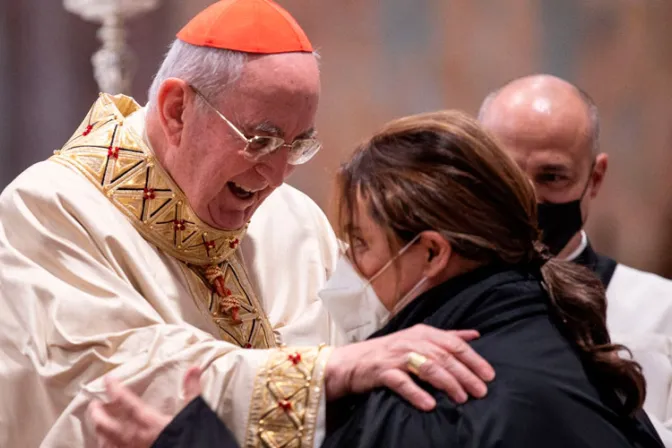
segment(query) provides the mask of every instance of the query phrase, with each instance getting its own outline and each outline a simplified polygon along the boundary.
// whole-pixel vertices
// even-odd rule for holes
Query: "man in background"
[[[607,293],[607,323],[614,342],[624,344],[632,350],[634,357],[643,367],[647,383],[647,398],[644,406],[666,445],[672,448],[672,355],[670,345],[672,341],[672,282],[654,274],[640,271],[622,264],[593,250],[584,229],[593,202],[597,197],[608,169],[608,155],[600,151],[598,109],[588,94],[564,80],[548,75],[536,75],[516,79],[488,95],[479,110],[479,118],[485,128],[495,136],[534,184],[539,204],[539,224],[545,243],[556,256],[588,266],[601,278]]]

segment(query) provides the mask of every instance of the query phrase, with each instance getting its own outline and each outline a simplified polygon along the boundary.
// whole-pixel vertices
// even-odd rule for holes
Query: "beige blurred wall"
[[[517,76],[538,72],[550,72],[577,83],[593,95],[602,113],[603,148],[611,157],[607,179],[587,228],[596,247],[626,263],[672,277],[672,197],[672,26],[672,2],[619,0],[355,0],[324,1],[279,0],[304,26],[321,55],[323,92],[317,123],[326,148],[311,163],[298,169],[289,181],[313,197],[323,208],[328,208],[332,175],[339,164],[359,141],[387,120],[401,115],[443,108],[458,108],[475,113],[482,98],[492,89]],[[58,0],[24,0],[0,5],[0,185],[4,185],[29,164],[46,157],[68,137],[97,94],[88,58],[97,47],[95,27],[63,11]],[[193,14],[212,2],[208,0],[163,0],[160,9],[129,24],[131,42],[140,57],[132,94],[142,101],[146,100],[146,89],[172,36]]]

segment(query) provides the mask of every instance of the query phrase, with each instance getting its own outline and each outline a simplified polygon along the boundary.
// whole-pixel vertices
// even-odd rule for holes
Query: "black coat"
[[[660,440],[643,412],[635,418],[620,417],[611,406],[617,398],[614,392],[601,387],[599,379],[586,367],[574,346],[563,335],[561,327],[550,315],[547,296],[537,277],[526,272],[491,266],[452,279],[415,299],[372,338],[389,334],[420,323],[444,329],[477,329],[482,336],[471,343],[472,347],[494,367],[497,377],[488,387],[488,396],[479,400],[473,399],[462,405],[453,403],[446,394],[425,383],[419,383],[437,400],[437,408],[430,412],[418,411],[393,392],[381,388],[366,394],[347,397],[327,406],[328,428],[323,448],[338,447],[366,448],[371,447],[503,447],[579,448],[584,447],[662,447]],[[189,431],[198,433],[222,431],[222,422],[210,418],[198,429],[199,421],[191,421]],[[205,448],[215,445],[193,443],[189,446]],[[158,444],[157,448],[187,446]],[[220,439],[219,447],[236,445],[224,445]]]
[[[663,447],[643,411],[635,418],[620,417],[610,406],[617,398],[613,391],[601,389],[599,380],[584,364],[576,349],[563,335],[561,327],[549,314],[548,297],[537,277],[525,272],[495,267],[486,267],[448,281],[425,294],[410,304],[374,337],[391,333],[421,323],[444,329],[477,329],[482,335],[471,346],[493,366],[497,378],[488,386],[488,395],[480,400],[471,400],[461,405],[453,403],[446,395],[427,384],[422,385],[437,400],[437,409],[431,412],[418,411],[388,389],[380,389],[359,397],[348,397],[349,404],[340,403],[338,415],[350,416],[330,427],[324,447],[516,447],[574,448],[587,447]],[[341,411],[347,405],[351,414]]]

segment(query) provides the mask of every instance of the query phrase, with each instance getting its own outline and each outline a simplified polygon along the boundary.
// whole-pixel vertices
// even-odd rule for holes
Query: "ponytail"
[[[588,367],[596,373],[601,381],[601,386],[615,390],[621,398],[622,409],[615,409],[624,415],[632,415],[642,407],[646,392],[646,385],[641,366],[631,359],[631,353],[625,346],[611,343],[606,324],[606,304],[605,289],[600,280],[584,266],[550,257],[540,268],[544,283],[549,295],[553,314],[561,321],[568,338],[575,343]],[[619,352],[626,352],[630,359],[625,359],[619,356]]]

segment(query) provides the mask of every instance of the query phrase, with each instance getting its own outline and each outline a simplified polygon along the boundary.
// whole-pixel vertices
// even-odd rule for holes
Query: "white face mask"
[[[345,332],[347,340],[351,343],[364,340],[373,333],[383,327],[393,315],[397,313],[416,297],[416,293],[427,280],[425,276],[399,300],[391,313],[382,303],[370,284],[381,274],[418,239],[419,234],[405,246],[376,273],[369,280],[363,279],[347,256],[341,256],[332,275],[323,288],[318,294],[338,327]]]

